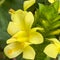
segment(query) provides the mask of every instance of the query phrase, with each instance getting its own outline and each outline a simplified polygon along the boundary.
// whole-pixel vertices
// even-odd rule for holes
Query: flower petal
[[[59,39],[53,38],[48,39],[54,43],[55,43],[59,44],[60,42],[57,40]]]
[[[26,10],[30,7],[35,3],[35,0],[27,0],[29,1],[24,1],[24,6],[23,4],[24,10]]]
[[[14,35],[13,38],[16,38],[18,42],[26,42],[28,40],[27,33],[24,31],[20,31]]]
[[[24,21],[25,14],[28,12],[20,10],[14,11],[11,9],[10,10],[11,14],[11,18],[13,22],[20,24],[21,22],[21,25]]]
[[[53,3],[57,0],[47,0],[51,3]]]
[[[28,12],[25,17],[25,22],[26,26],[28,29],[31,28],[34,21],[34,17],[32,13],[30,12]]]
[[[7,44],[15,42],[26,42],[28,39],[27,35],[25,31],[20,31],[14,35],[13,36],[13,37],[7,40]]]
[[[29,46],[25,47],[25,48],[23,52],[23,58],[28,59],[34,59],[35,57],[35,53],[34,49],[30,46]]]
[[[7,30],[10,35],[14,35],[16,33],[21,30],[20,27],[21,26],[13,22],[10,22],[8,26]]]
[[[49,57],[56,58],[58,54],[58,52],[57,48],[54,44],[50,44],[44,49],[44,53],[48,55]]]
[[[11,38],[7,40],[7,44],[12,43],[18,41],[14,38]]]
[[[30,42],[33,44],[38,44],[43,43],[43,38],[42,34],[41,34],[37,32],[31,32],[30,37],[29,43]]]
[[[12,9],[10,10],[11,16],[11,18],[13,22],[19,25],[20,25],[20,29],[23,30],[25,30],[25,21],[24,20],[27,13],[28,12],[20,10],[14,11]]]
[[[59,49],[60,47],[60,43],[58,39],[54,38],[53,38],[48,39],[54,43],[52,44],[55,44]]]
[[[7,57],[12,58],[16,57],[17,56],[22,53],[24,47],[22,47],[24,46],[17,42],[13,43],[12,43],[8,45],[4,48],[4,52]]]
[[[44,31],[44,28],[40,27],[34,27],[36,28],[32,28],[31,31],[35,31],[39,30],[40,31]]]

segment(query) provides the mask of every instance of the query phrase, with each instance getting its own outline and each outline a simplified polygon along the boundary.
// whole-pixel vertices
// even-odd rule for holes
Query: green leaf
[[[60,4],[58,0],[52,4],[56,11],[58,12],[59,4]]]
[[[52,27],[50,28],[54,29],[60,27],[60,21],[58,21],[53,23],[52,22]]]
[[[44,18],[45,17],[49,22],[53,20],[58,14],[53,5],[47,5],[39,4],[39,9],[41,16],[42,14]]]
[[[11,36],[8,34],[8,32],[7,32],[7,27],[10,20],[11,20],[11,18],[10,16],[9,13],[8,14],[9,10],[11,8],[15,10],[18,10],[18,9],[23,9],[23,0],[18,0],[18,1],[17,0],[5,0],[5,2],[0,6],[0,50],[1,52],[4,50],[4,48],[6,46],[6,40],[9,39]],[[0,59],[0,60],[11,60],[7,58],[6,56],[4,56],[4,59]],[[4,54],[3,54],[4,55]],[[18,59],[17,59],[18,60]],[[20,59],[19,59],[20,60]]]
[[[47,56],[45,59],[46,60],[51,60],[51,58]]]
[[[6,44],[6,40],[10,37],[7,31],[7,27],[9,22],[11,19],[11,18],[8,12],[10,8],[12,8],[16,10],[19,9],[23,9],[23,0],[17,0],[19,1],[15,0],[10,1],[12,0],[5,0],[5,1],[0,7],[0,43],[1,41],[0,47],[1,45],[3,49]]]
[[[58,22],[56,21],[60,20],[60,15],[55,16],[57,17],[51,22]]]
[[[50,33],[55,31],[59,29],[60,29],[60,16],[56,10],[53,5],[48,5],[48,6],[43,4],[39,4],[39,9],[37,9],[37,11],[35,13],[35,21],[33,26],[36,26],[41,27],[45,30],[44,31],[40,31],[39,30],[40,34],[41,32],[45,39],[46,38],[53,38],[57,36],[53,34]],[[56,34],[59,35],[59,34],[60,33]]]

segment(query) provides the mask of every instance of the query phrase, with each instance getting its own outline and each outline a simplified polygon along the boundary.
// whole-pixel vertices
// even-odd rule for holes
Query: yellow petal
[[[53,38],[48,39],[54,43],[60,44],[60,42],[57,40],[59,39]]]
[[[55,44],[59,49],[60,45],[60,42],[57,40],[59,39],[53,38],[48,39],[54,43],[52,44]]]
[[[24,11],[20,10],[19,10],[15,11],[15,12],[11,14],[11,18],[13,22],[18,23],[23,23],[24,22],[24,18],[25,16]]]
[[[43,31],[44,31],[44,28],[39,27],[36,27],[31,29],[33,31],[38,31],[36,30]]]
[[[11,38],[7,40],[7,45],[8,43],[19,42],[24,42],[28,41],[27,33],[24,31],[19,31],[18,33],[14,34],[15,35]]]
[[[53,3],[57,0],[47,0],[51,3]]]
[[[12,43],[18,41],[14,38],[11,38],[7,40],[7,44]]]
[[[20,54],[22,53],[24,46],[21,44],[17,42],[13,43],[12,43],[8,45],[4,48],[4,52],[5,54],[8,58],[12,58],[16,57]]]
[[[10,35],[14,35],[16,33],[21,30],[20,27],[21,26],[15,23],[11,22],[10,22],[8,26],[7,30]]]
[[[38,44],[43,43],[43,38],[42,34],[41,34],[37,32],[31,32],[30,36],[29,41],[30,42],[33,44]]]
[[[24,31],[20,31],[14,35],[13,38],[16,38],[18,42],[26,42],[28,38],[27,35],[28,34]]]
[[[35,3],[35,0],[27,0],[29,1],[25,1],[23,6],[24,8],[24,10],[26,10],[30,7]]]
[[[25,22],[26,26],[28,29],[31,28],[34,21],[34,17],[32,13],[30,12],[28,12],[25,17]]]
[[[11,11],[11,17],[12,21],[16,23],[17,24],[19,24],[21,29],[24,30],[25,28],[25,20],[24,22],[25,16],[27,13],[26,11],[18,10],[16,11]]]
[[[25,48],[23,52],[23,58],[28,59],[34,59],[35,57],[35,53],[34,49],[30,46],[29,46],[25,47]]]
[[[50,44],[47,46],[46,47],[44,50],[44,53],[48,55],[48,56],[52,58],[56,58],[58,54],[58,52],[57,48],[54,44]]]

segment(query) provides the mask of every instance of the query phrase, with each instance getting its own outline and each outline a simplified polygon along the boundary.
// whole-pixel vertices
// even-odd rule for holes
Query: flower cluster
[[[7,30],[8,32],[12,37],[8,39],[6,43],[8,44],[4,49],[4,51],[5,55],[9,58],[14,58],[21,54],[22,52],[23,54],[23,58],[25,59],[29,59],[34,60],[36,53],[32,46],[30,45],[35,44],[40,44],[44,42],[44,38],[42,34],[36,30],[40,30],[41,28],[40,27],[36,27],[32,28],[32,26],[34,22],[34,14],[33,16],[32,12],[28,11],[30,12],[26,11],[26,10],[34,4],[35,4],[36,0],[26,0],[28,1],[24,1],[24,6],[23,4],[24,11],[20,9],[16,11],[12,9],[11,8],[9,12],[11,15],[11,21],[9,22]],[[52,43],[46,46],[44,50],[44,53],[48,55],[49,57],[56,58],[60,51],[60,42],[55,38],[49,38],[51,39],[47,39],[52,42]],[[53,3],[57,0],[47,0],[51,3]],[[60,13],[60,7],[58,10],[58,13]],[[53,51],[53,55],[52,53]],[[59,31],[60,33],[60,30]]]
[[[8,33],[12,36],[11,38],[7,40],[7,44],[8,44],[4,49],[4,51],[7,57],[8,55],[9,58],[13,58],[17,56],[23,52],[23,58],[28,59],[34,59],[35,57],[35,53],[34,49],[29,45],[34,44],[39,44],[43,42],[43,38],[42,34],[41,34],[38,32],[36,31],[40,29],[39,27],[32,28],[32,25],[34,21],[34,17],[32,13],[31,12],[23,11],[19,9],[20,10],[15,11],[12,9],[10,9],[9,14],[10,12],[12,21],[10,21],[7,29]]]

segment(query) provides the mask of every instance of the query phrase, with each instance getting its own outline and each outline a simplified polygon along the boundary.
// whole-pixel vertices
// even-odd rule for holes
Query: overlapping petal
[[[25,48],[23,52],[23,58],[28,59],[34,59],[35,57],[35,53],[34,49],[30,46],[29,46],[25,47]]]
[[[21,43],[16,42],[14,43],[12,43],[8,45],[4,48],[4,52],[7,57],[12,58],[16,57],[17,56],[22,53],[23,49],[23,45],[19,44]]]
[[[21,24],[20,23],[22,24],[24,22],[24,18],[27,12],[22,10],[13,11],[13,9],[9,9],[11,10],[9,11],[11,15],[11,18],[13,22]]]
[[[24,10],[26,10],[30,7],[35,3],[35,0],[26,0],[28,1],[24,1],[24,6],[23,4]]]
[[[32,13],[30,12],[27,13],[26,11],[18,10],[17,11],[13,11],[15,12],[11,11],[12,14],[11,15],[12,22],[9,23],[8,28],[7,30],[9,34],[13,35],[14,34],[20,30],[20,31],[23,30],[21,31],[29,30],[31,28],[34,21],[34,17]],[[16,29],[16,30],[15,31],[15,29]]]
[[[6,43],[8,44],[13,43],[18,41],[16,39],[12,37],[13,38],[8,39]]]
[[[27,29],[31,29],[32,25],[34,21],[34,17],[32,13],[30,12],[28,12],[25,17],[25,24],[27,28]]]
[[[21,31],[17,33],[12,37],[15,38],[16,38],[18,42],[26,42],[28,38],[28,35],[26,31]]]
[[[12,30],[15,30],[14,28],[16,28],[16,29],[25,30],[25,20],[24,20],[27,13],[26,11],[18,10],[17,11],[13,11],[12,9],[10,10],[11,18],[13,23],[11,23],[8,25],[8,33],[10,33],[11,34],[9,30],[11,30],[12,33],[12,36],[14,32]],[[15,27],[16,25],[18,28]],[[13,27],[12,29],[10,28]],[[17,26],[18,24],[19,26]],[[11,25],[13,25],[11,26]],[[15,26],[14,25],[15,25]],[[14,27],[13,26],[14,26]]]
[[[49,57],[56,58],[58,54],[59,53],[57,48],[56,45],[52,44],[49,44],[49,46],[48,44],[44,50],[44,53],[48,55]]]
[[[7,30],[10,35],[13,35],[21,30],[20,25],[13,22],[10,22],[8,26]]]
[[[4,52],[7,57],[10,58],[15,58],[16,57],[23,52],[26,48],[26,47],[30,45],[30,43],[26,42],[21,43],[19,42],[15,42],[13,43],[12,43],[8,45],[4,48]],[[32,49],[34,48],[30,47],[31,51]],[[29,47],[27,48],[29,49]],[[29,51],[30,51],[30,50],[29,50]]]
[[[14,35],[13,36],[13,37],[7,40],[7,44],[15,42],[26,42],[28,38],[27,35],[28,34],[24,31],[20,31],[18,32]]]

